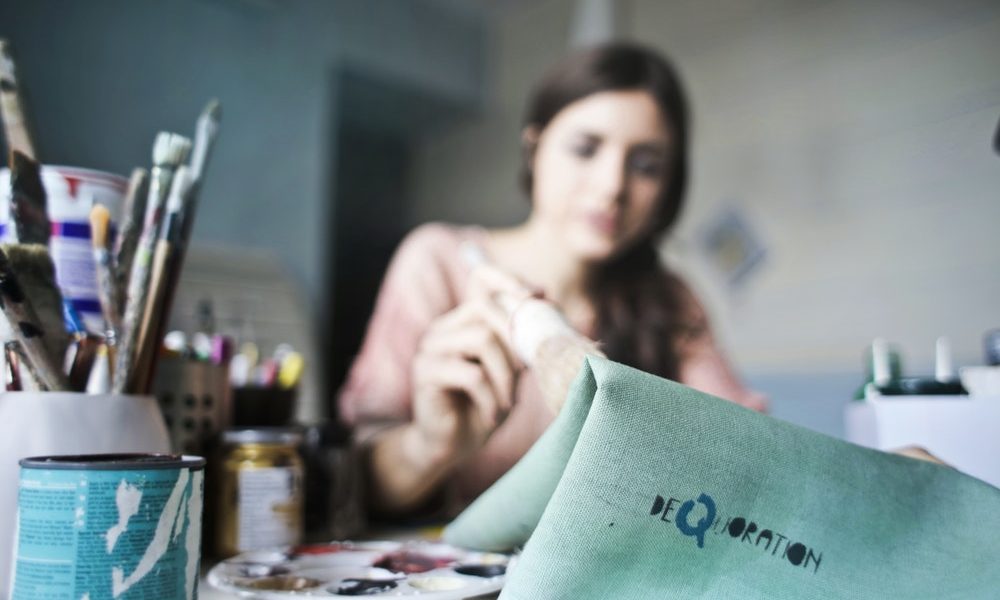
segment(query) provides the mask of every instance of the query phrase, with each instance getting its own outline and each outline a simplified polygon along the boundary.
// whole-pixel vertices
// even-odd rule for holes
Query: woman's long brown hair
[[[655,51],[635,44],[616,43],[595,47],[573,55],[556,65],[535,89],[527,108],[525,124],[541,131],[566,106],[594,93],[619,90],[640,90],[648,92],[657,104],[672,136],[672,155],[656,210],[644,236],[622,252],[596,268],[586,287],[596,309],[596,336],[609,358],[661,376],[677,380],[679,361],[677,347],[679,340],[701,326],[693,321],[684,286],[659,261],[657,243],[676,221],[682,208],[688,177],[688,135],[689,125],[687,103],[679,80],[672,66]],[[530,197],[532,188],[531,153],[526,151],[521,183]]]

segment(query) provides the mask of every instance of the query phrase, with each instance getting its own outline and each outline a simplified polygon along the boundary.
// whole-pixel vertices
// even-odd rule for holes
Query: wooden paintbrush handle
[[[144,189],[146,185],[148,174],[146,170],[141,168],[135,168],[132,173],[123,203],[121,230],[115,242],[113,263],[115,267],[115,298],[114,303],[120,315],[123,313],[128,282],[132,267],[134,256],[142,229],[146,206],[148,199]]]
[[[20,375],[20,368],[19,349],[17,348],[18,342],[14,341],[7,341],[4,346],[6,386],[6,391],[23,391],[23,386]]]
[[[84,392],[99,348],[102,343],[102,339],[96,335],[86,334],[73,342],[76,346],[69,374],[69,382],[73,391]]]
[[[24,244],[33,244],[48,245],[51,233],[51,226],[47,210],[47,197],[41,177],[40,166],[36,161],[18,150],[13,150],[10,157],[11,184],[10,195],[10,208],[14,236],[17,241]]]
[[[132,273],[130,277],[121,335],[118,344],[114,367],[112,391],[116,393],[131,393],[135,391],[132,385],[138,352],[138,338],[147,296],[153,248],[150,235],[144,235],[134,259]]]
[[[94,249],[94,255],[98,294],[103,316],[108,327],[117,334],[121,329],[121,317],[120,308],[117,303],[116,283],[114,279],[114,273],[110,255],[106,248]]]
[[[5,137],[10,151],[16,150],[21,152],[30,158],[34,159],[36,155],[34,145],[29,134],[20,94],[15,65],[11,53],[10,44],[5,40],[0,40],[0,112],[3,120]]]
[[[172,251],[170,243],[161,239],[157,243],[152,263],[149,291],[138,337],[138,353],[135,370],[134,383],[138,392],[145,393],[149,392],[156,357],[161,341],[157,338],[162,313],[165,305],[166,288]]]

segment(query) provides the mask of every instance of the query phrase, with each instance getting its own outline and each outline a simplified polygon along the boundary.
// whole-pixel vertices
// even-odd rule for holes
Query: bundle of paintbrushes
[[[95,203],[90,214],[90,231],[101,310],[105,323],[104,337],[87,333],[74,313],[72,303],[64,301],[56,284],[55,269],[48,247],[53,224],[49,221],[45,188],[26,121],[9,44],[0,39],[0,100],[5,138],[10,154],[11,186],[8,238],[15,242],[0,245],[0,306],[10,325],[12,341],[5,344],[8,389],[69,390],[124,393],[148,393],[165,326],[193,225],[204,170],[218,131],[221,112],[218,101],[211,101],[198,119],[194,141],[174,133],[159,132],[152,147],[152,169],[135,168],[129,183],[116,236],[108,207]]]

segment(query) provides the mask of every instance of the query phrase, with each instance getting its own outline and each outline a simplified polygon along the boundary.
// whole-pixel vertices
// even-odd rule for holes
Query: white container
[[[74,167],[44,165],[41,169],[41,178],[46,191],[48,217],[52,224],[50,250],[56,269],[56,279],[64,298],[69,299],[80,314],[87,329],[93,333],[103,333],[103,320],[98,300],[96,277],[91,245],[89,214],[95,204],[105,205],[111,214],[113,227],[121,210],[121,206],[128,184],[127,178],[110,173]],[[10,219],[10,173],[8,169],[0,169],[0,241],[13,241]]]
[[[992,396],[1000,399],[1000,366],[965,366],[960,369],[960,378],[965,389],[969,391],[970,395],[977,396]]]
[[[891,451],[910,446],[921,447],[950,466],[1000,488],[1000,397],[966,396],[884,396],[850,403],[845,410],[846,438],[851,442],[880,450]]]
[[[0,392],[0,598],[6,593],[10,579],[10,571],[16,521],[19,472],[18,462],[21,458],[46,455],[142,452],[170,452],[170,442],[164,422],[153,396],[115,395],[92,395],[68,392]]]

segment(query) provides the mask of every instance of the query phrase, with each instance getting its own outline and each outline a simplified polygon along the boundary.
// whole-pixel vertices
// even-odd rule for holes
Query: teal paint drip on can
[[[18,503],[18,519],[11,600],[195,600],[197,596],[205,460],[201,457],[155,454],[116,454],[22,458],[21,469]]]

